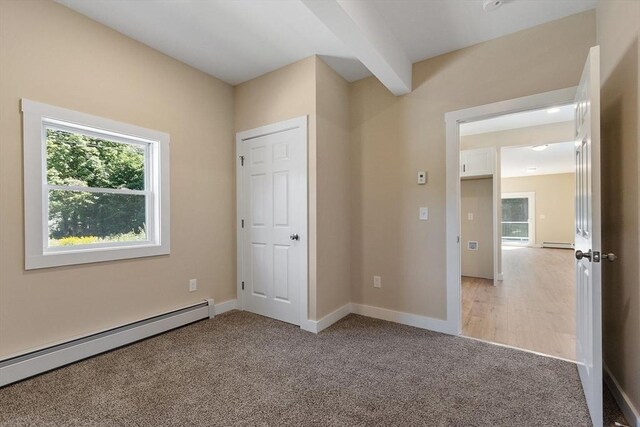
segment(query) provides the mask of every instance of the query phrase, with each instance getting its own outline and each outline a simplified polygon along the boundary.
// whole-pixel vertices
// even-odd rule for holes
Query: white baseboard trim
[[[55,345],[5,359],[0,361],[0,387],[76,362],[155,335],[204,319],[213,317],[211,307],[214,303],[213,299],[208,299],[204,302],[200,303],[124,325],[92,334]],[[221,309],[227,309],[233,305],[230,301],[216,305],[215,312],[219,314]]]
[[[316,321],[312,320],[308,320],[304,325],[300,325],[302,329],[316,334],[327,328],[335,323],[352,312],[352,307],[351,303],[348,303],[329,314],[325,316],[321,319]]]
[[[618,382],[604,363],[604,377],[605,381],[622,411],[625,417],[629,423],[630,427],[640,427],[640,410],[634,406],[629,397],[620,386]]]
[[[238,308],[238,301],[237,299],[233,299],[221,303],[215,304],[215,315],[218,315]]]
[[[444,320],[413,314],[395,311],[377,307],[352,303],[352,313],[411,326],[457,336],[458,332],[455,326]]]

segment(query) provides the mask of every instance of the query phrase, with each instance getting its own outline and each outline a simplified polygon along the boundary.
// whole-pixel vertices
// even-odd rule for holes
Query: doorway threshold
[[[568,362],[575,364],[578,363],[574,360],[573,360],[536,351],[523,348],[501,343],[496,342],[482,339],[459,334],[459,337],[468,339],[493,345],[502,347],[521,351],[545,357],[563,361]]]

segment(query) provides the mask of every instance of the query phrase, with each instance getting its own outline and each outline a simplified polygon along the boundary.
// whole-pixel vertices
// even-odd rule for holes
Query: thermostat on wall
[[[468,250],[478,251],[478,241],[468,241]]]

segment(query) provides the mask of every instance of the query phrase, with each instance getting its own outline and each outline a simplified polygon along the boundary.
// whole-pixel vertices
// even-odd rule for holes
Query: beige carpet
[[[212,426],[244,425],[249,426],[371,426],[590,426],[590,422],[574,364],[458,337],[454,337],[355,315],[351,315],[316,336],[294,326],[244,312],[230,312],[144,341],[13,385],[0,390],[0,426],[185,426],[189,425]],[[609,410],[608,419],[620,419],[617,409]]]

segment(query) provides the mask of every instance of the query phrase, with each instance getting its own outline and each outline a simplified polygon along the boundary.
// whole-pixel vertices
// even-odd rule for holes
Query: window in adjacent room
[[[23,100],[22,105],[24,125],[25,211],[25,264],[27,269],[159,255],[169,253],[168,150],[169,138],[167,134],[69,110]]]
[[[534,203],[534,193],[502,193],[502,244],[526,245],[530,245],[534,243],[534,218],[535,214]]]

